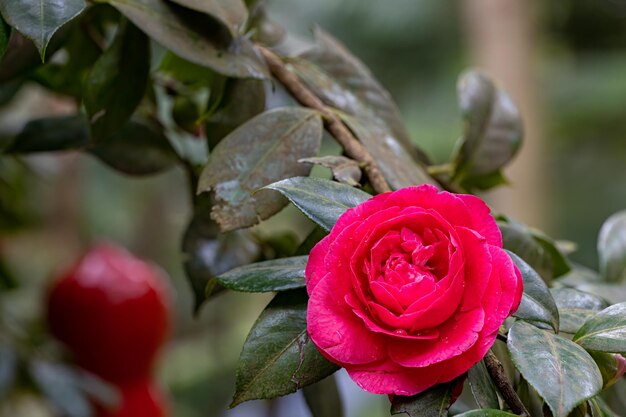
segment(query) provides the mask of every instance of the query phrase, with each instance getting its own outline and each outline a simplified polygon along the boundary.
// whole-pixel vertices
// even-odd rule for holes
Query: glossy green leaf
[[[499,409],[500,407],[497,391],[485,366],[482,360],[468,370],[468,381],[473,396],[477,404],[480,408],[491,409]]]
[[[90,120],[92,136],[96,142],[108,137],[122,129],[133,113],[143,98],[147,86],[150,68],[150,51],[148,37],[131,23],[126,20],[120,28],[116,37],[112,44],[95,63],[85,84],[84,93],[84,104]]]
[[[89,152],[108,165],[116,170],[126,174],[139,176],[156,174],[173,167],[178,161],[176,153],[163,133],[159,125],[151,121],[136,118],[130,121],[119,131],[111,136],[101,140],[94,146],[90,148]]]
[[[90,401],[82,390],[80,382],[75,373],[65,366],[37,360],[30,363],[30,373],[35,383],[48,400],[50,401],[60,414],[69,417],[92,417],[93,414]]]
[[[343,407],[334,375],[330,375],[317,383],[304,387],[302,391],[312,417],[344,417]]]
[[[343,156],[329,155],[326,156],[301,159],[299,162],[304,163],[308,163],[322,166],[331,170],[333,176],[337,181],[354,187],[358,186],[362,175],[361,169],[357,161],[351,159]]]
[[[626,352],[626,303],[619,303],[611,306],[599,312],[587,320],[574,336],[573,340],[586,349],[604,352],[616,352],[614,353]]]
[[[622,282],[626,280],[626,210],[616,213],[607,219],[601,228],[598,240],[598,245],[600,272],[606,281],[613,282]]]
[[[238,128],[221,141],[209,156],[209,160],[201,175],[198,192],[214,191],[216,204],[213,208],[211,216],[220,226],[223,232],[254,225],[279,211],[286,204],[283,198],[273,193],[253,193],[264,186],[289,177],[309,174],[310,166],[298,163],[299,159],[316,155],[319,150],[322,134],[322,124],[320,115],[314,111],[302,108],[278,108],[257,116]]]
[[[8,345],[2,344],[0,347],[0,401],[2,401],[7,395],[13,386],[18,374],[18,358],[17,353],[14,348]]]
[[[46,55],[46,49],[53,35],[62,26],[80,14],[86,5],[84,0],[0,0],[0,12],[7,23],[28,38],[32,40],[39,51],[42,61]]]
[[[390,411],[392,415],[405,413],[410,417],[447,417],[449,409],[451,405],[454,390],[457,388],[457,384],[462,384],[463,381],[454,380],[454,381],[437,385],[419,394],[410,397],[404,396],[394,395],[391,401],[391,407]]]
[[[454,415],[456,417],[514,417],[518,415],[496,409],[481,409],[479,410],[472,410],[462,413]]]
[[[14,139],[5,152],[14,153],[23,153],[42,152],[59,151],[82,148],[88,145],[90,140],[88,123],[85,117],[80,115],[62,116],[58,116],[36,119],[28,122],[22,130]]]
[[[409,186],[418,185],[427,183],[434,184],[433,180],[426,172],[419,163],[415,161],[401,144],[397,140],[378,125],[367,119],[359,119],[343,114],[342,117],[345,122],[372,155],[379,165],[384,176],[393,189],[403,188]]]
[[[576,333],[586,320],[595,314],[595,312],[607,307],[608,303],[602,298],[596,295],[578,290],[573,288],[560,288],[556,289],[550,289],[559,311],[560,331],[572,334]]]
[[[8,25],[4,20],[0,14],[0,61],[7,50],[11,33],[11,29]]]
[[[320,354],[308,336],[306,329],[306,313],[307,297],[304,291],[280,292],[266,308],[256,321],[245,342],[238,362],[236,390],[231,407],[243,402],[256,399],[271,398],[288,394],[308,385],[319,381],[336,371],[338,367],[327,360]]]
[[[537,322],[547,324],[558,332],[559,326],[559,315],[557,306],[548,288],[537,272],[533,269],[522,259],[514,253],[507,251],[510,256],[520,271],[523,279],[523,293],[521,302],[518,309],[513,315],[518,318],[535,323]]]
[[[555,417],[565,417],[578,405],[599,393],[602,388],[602,377],[595,363],[591,357],[583,348],[567,339],[544,330],[539,329],[522,321],[518,321],[510,328],[507,345],[513,361],[516,367],[524,377],[547,403]]]
[[[207,193],[197,197],[193,216],[184,234],[182,248],[185,255],[184,268],[194,294],[194,311],[197,315],[203,303],[211,293],[220,290],[214,277],[229,270],[258,260],[260,253],[259,245],[253,240],[248,231],[237,231],[226,233],[219,233],[219,226],[209,217],[212,203]]]
[[[218,20],[228,28],[233,36],[237,36],[242,28],[248,17],[248,12],[244,3],[242,0],[170,0],[180,5],[209,15]]]
[[[297,256],[255,263],[239,267],[229,271],[216,277],[218,283],[224,287],[237,291],[250,292],[264,292],[281,291],[304,287],[305,285],[305,278],[304,271],[308,260],[308,256]]]
[[[210,17],[165,0],[104,0],[119,10],[152,38],[168,49],[181,57],[199,65],[209,67],[220,73],[234,77],[249,78],[267,78],[267,70],[263,61],[256,53],[250,42],[244,38],[233,38],[225,27]]]
[[[458,83],[458,93],[460,109],[465,121],[465,127],[456,161],[455,180],[470,185],[472,177],[480,177],[499,171],[515,154],[521,143],[522,137],[522,126],[518,109],[506,92],[497,88],[487,76],[477,71],[468,71],[461,76]]]
[[[621,354],[610,353],[595,351],[590,351],[589,353],[596,363],[601,373],[603,381],[603,388],[605,389],[616,383],[623,375],[623,364],[624,358],[619,356]]]
[[[317,178],[301,177],[295,177],[271,184],[264,188],[278,191],[286,197],[309,218],[326,230],[331,230],[337,220],[347,209],[355,207],[372,197],[372,196],[358,189],[331,181]]]
[[[342,44],[329,34],[316,27],[314,33],[316,44],[313,48],[300,55],[301,60],[296,60],[293,64],[296,71],[323,101],[349,115],[362,120],[367,120],[382,127],[383,131],[387,132],[387,136],[393,137],[394,145],[404,148],[405,152],[412,153],[414,145],[409,137],[400,113],[390,94],[374,77],[370,70]]]
[[[543,279],[549,284],[554,278],[569,272],[569,264],[565,258],[557,248],[554,242],[541,233],[529,228],[523,224],[507,218],[505,221],[497,221],[502,234],[504,248],[509,250],[515,253],[523,259],[540,274]]]

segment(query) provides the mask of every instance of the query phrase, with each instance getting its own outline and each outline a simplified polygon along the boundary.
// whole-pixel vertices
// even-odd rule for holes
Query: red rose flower
[[[312,249],[306,270],[307,288],[310,297],[307,318],[309,336],[323,355],[346,369],[352,379],[366,391],[382,394],[414,395],[436,384],[450,381],[464,373],[484,356],[495,340],[500,325],[518,307],[522,293],[521,274],[502,247],[501,234],[486,204],[476,196],[439,192],[434,186],[422,185],[376,196],[342,215],[329,234]]]

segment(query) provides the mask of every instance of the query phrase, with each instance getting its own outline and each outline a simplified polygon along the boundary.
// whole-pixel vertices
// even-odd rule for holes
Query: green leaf
[[[73,149],[83,148],[89,144],[89,129],[87,121],[83,115],[79,115],[49,117],[29,121],[5,151],[9,153],[25,153],[40,152],[61,151]]]
[[[104,0],[115,7],[152,38],[177,55],[196,64],[211,68],[218,72],[229,76],[243,78],[268,78],[267,70],[263,61],[256,53],[251,43],[245,38],[233,38],[225,27],[210,17],[193,11],[165,0]]]
[[[451,382],[436,385],[426,391],[410,397],[404,396],[394,395],[391,401],[391,407],[390,411],[392,415],[405,413],[410,417],[447,417],[449,409],[451,405],[455,389],[458,389],[457,384],[461,384],[464,382],[457,379]]]
[[[266,261],[238,267],[216,277],[218,283],[224,287],[237,291],[250,292],[264,292],[281,291],[304,287],[305,285],[305,278],[304,271],[308,260],[308,256],[298,256]]]
[[[291,393],[301,388],[319,381],[336,371],[338,367],[328,361],[319,353],[307,334],[306,325],[306,313],[307,297],[304,291],[280,292],[266,308],[256,321],[244,344],[237,368],[236,392],[231,404],[231,408],[242,402],[257,399],[273,398]]]
[[[602,388],[602,376],[591,356],[580,346],[562,337],[540,329],[518,320],[511,328],[508,335],[508,348],[515,366],[529,383],[547,403],[555,417],[566,417],[577,405],[599,393]]]
[[[497,222],[502,234],[504,248],[514,252],[528,263],[532,267],[536,270],[547,283],[551,282],[553,278],[560,276],[568,272],[570,268],[569,264],[565,258],[556,247],[555,243],[540,232],[534,230],[529,228],[523,224],[510,219],[504,219],[506,220]]]
[[[271,184],[264,188],[280,192],[308,217],[326,230],[331,230],[337,220],[347,209],[355,207],[372,197],[372,196],[358,189],[331,181],[317,178],[301,177],[295,177]]]
[[[521,143],[522,137],[522,126],[520,116],[517,108],[507,93],[497,88],[487,76],[477,71],[469,71],[461,75],[458,85],[459,106],[465,121],[465,127],[456,161],[454,180],[459,181],[471,187],[472,177],[480,177],[497,172],[512,159]]]
[[[228,79],[223,87],[217,108],[207,121],[206,126],[206,136],[212,149],[225,137],[241,125],[256,116],[262,113],[266,108],[266,101],[265,84],[262,80],[246,79]],[[210,92],[213,94],[214,90]]]
[[[477,405],[481,408],[499,409],[500,407],[497,391],[486,368],[484,363],[481,361],[468,370],[468,380],[470,388]]]
[[[39,51],[40,56],[43,62],[46,53],[46,49],[54,33],[62,26],[77,16],[82,12],[86,5],[84,0],[0,0],[0,12],[6,22],[26,37],[32,40]]]
[[[260,219],[266,219],[280,210],[286,204],[280,196],[270,193],[260,193],[253,195],[256,190],[274,182],[289,177],[308,174],[311,168],[298,162],[299,159],[316,155],[320,147],[322,132],[322,123],[320,115],[314,111],[302,108],[278,108],[257,116],[238,128],[221,141],[209,156],[209,160],[201,175],[198,187],[198,192],[214,191],[216,204],[213,208],[211,216],[220,226],[223,232],[257,224]]]
[[[462,413],[456,415],[455,417],[513,417],[518,415],[496,409],[482,409],[478,410],[472,410]]]
[[[216,276],[236,267],[254,262],[259,258],[260,250],[248,231],[237,231],[226,233],[219,233],[219,227],[210,217],[211,201],[207,193],[197,197],[193,216],[184,234],[182,248],[185,255],[184,267],[195,297],[194,314],[198,313],[200,308],[207,297],[219,290],[219,285],[209,289],[208,286],[217,284]]]
[[[598,245],[600,272],[606,281],[613,282],[623,282],[626,278],[626,210],[612,215],[606,220],[601,229],[598,240]]]
[[[342,114],[341,116],[344,121],[372,155],[379,165],[382,172],[388,182],[393,189],[397,189],[427,183],[434,184],[433,180],[426,172],[419,163],[412,159],[410,155],[405,148],[401,146],[399,142],[378,125],[367,119],[358,119]]]
[[[37,385],[42,392],[54,406],[60,414],[69,417],[90,417],[93,415],[91,405],[88,398],[82,390],[80,382],[75,373],[65,366],[42,361],[36,360],[30,363],[30,374]]]
[[[316,43],[315,47],[300,55],[300,59],[294,60],[293,65],[296,71],[310,88],[325,102],[347,114],[362,120],[367,120],[380,126],[387,136],[393,137],[393,146],[404,148],[404,152],[413,153],[414,146],[407,132],[401,115],[389,92],[376,80],[369,69],[343,45],[329,34],[316,27],[314,33]]]
[[[96,62],[89,75],[84,88],[84,104],[90,120],[92,136],[96,142],[106,138],[119,131],[128,121],[143,98],[147,86],[150,68],[150,50],[148,38],[130,22],[124,20],[113,43]]]
[[[317,383],[304,387],[302,391],[306,402],[313,417],[343,417],[344,415],[341,399],[334,376],[330,375]]]
[[[108,165],[116,170],[126,174],[139,176],[156,174],[172,167],[177,163],[178,158],[169,141],[164,135],[160,126],[152,121],[137,118],[130,121],[123,126],[121,130],[109,137],[101,139],[95,146],[90,148],[89,152]]]
[[[623,364],[624,358],[619,354],[609,353],[594,351],[590,351],[589,353],[596,363],[601,373],[603,381],[603,388],[607,388],[615,384],[623,375]]]
[[[618,414],[613,411],[610,408],[600,396],[591,399],[588,403],[591,413],[591,417],[618,417]]]
[[[239,0],[171,0],[174,2],[188,8],[205,13],[218,20],[230,30],[232,36],[237,36],[241,30],[248,17],[248,11],[243,1]]]
[[[0,14],[0,61],[7,50],[11,33],[11,29],[9,25],[5,21]]]
[[[8,268],[3,258],[0,257],[0,293],[4,291],[11,290],[17,288],[18,284],[15,278],[11,272]],[[3,214],[2,211],[0,209],[0,213]],[[0,351],[2,347],[0,344]]]
[[[355,187],[359,186],[359,184],[362,174],[361,169],[357,161],[351,159],[343,156],[328,155],[326,156],[301,159],[299,162],[304,163],[309,163],[319,165],[330,169],[335,179],[339,182]]]
[[[0,401],[5,399],[12,387],[16,379],[18,372],[18,358],[17,353],[14,348],[8,345],[2,344],[0,347]]]
[[[535,270],[530,267],[527,263],[514,253],[507,251],[509,255],[520,271],[523,279],[523,293],[521,302],[518,309],[512,316],[535,323],[537,322],[546,324],[558,332],[559,328],[559,315],[557,306],[547,286]]]
[[[608,306],[607,302],[602,298],[596,295],[571,288],[560,288],[556,289],[550,289],[558,308],[559,312],[560,327],[558,331],[575,334],[585,321],[592,316],[598,311]]]
[[[611,306],[601,311],[587,320],[574,336],[573,340],[586,349],[604,352],[616,352],[614,353],[626,352],[626,303],[619,303]]]

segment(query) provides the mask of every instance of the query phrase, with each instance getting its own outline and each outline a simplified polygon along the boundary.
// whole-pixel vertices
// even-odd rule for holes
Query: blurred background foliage
[[[193,296],[184,275],[181,239],[191,214],[185,175],[179,168],[151,178],[128,178],[111,170],[90,156],[68,153],[30,156],[24,162],[8,158],[0,159],[0,219],[0,250],[8,265],[0,265],[0,285],[11,286],[11,277],[21,285],[1,298],[4,321],[30,339],[40,334],[42,300],[49,281],[55,272],[73,260],[91,242],[101,239],[115,240],[140,256],[157,262],[169,273],[177,298],[176,334],[165,352],[159,374],[162,382],[169,389],[175,417],[236,416],[307,416],[301,393],[276,400],[246,403],[229,412],[225,410],[234,388],[234,369],[241,345],[253,321],[270,298],[238,293],[223,294],[203,306],[198,319],[192,319]],[[598,265],[595,244],[599,228],[604,219],[626,205],[626,0],[563,0],[556,2],[533,2],[536,57],[534,81],[541,112],[543,162],[534,168],[546,186],[528,202],[545,201],[541,226],[553,237],[577,242],[578,248],[571,259],[594,268]],[[391,2],[368,0],[270,0],[268,14],[303,40],[310,39],[310,27],[316,23],[342,41],[367,64],[397,100],[413,139],[437,162],[447,161],[462,127],[457,106],[455,85],[458,74],[472,62],[462,2],[447,0],[395,0]],[[66,112],[73,103],[49,94],[33,83],[0,107],[0,126],[17,129],[33,116]],[[349,416],[375,417],[388,415],[388,399],[365,394],[340,374],[339,382]],[[1,416],[47,416],[49,412],[44,403],[27,394],[0,403]],[[290,209],[253,230],[261,236],[285,237],[301,219]],[[516,178],[511,178],[514,191]]]

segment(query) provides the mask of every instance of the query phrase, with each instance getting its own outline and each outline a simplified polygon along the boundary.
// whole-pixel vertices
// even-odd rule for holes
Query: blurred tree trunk
[[[485,196],[497,212],[502,212],[535,227],[545,228],[547,224],[546,211],[547,203],[546,176],[541,115],[542,115],[538,79],[540,47],[540,29],[538,19],[538,3],[530,0],[464,0],[463,5],[466,39],[472,64],[483,69],[508,91],[520,108],[524,123],[524,143],[516,159],[505,172],[511,182],[510,186],[503,187]]]

